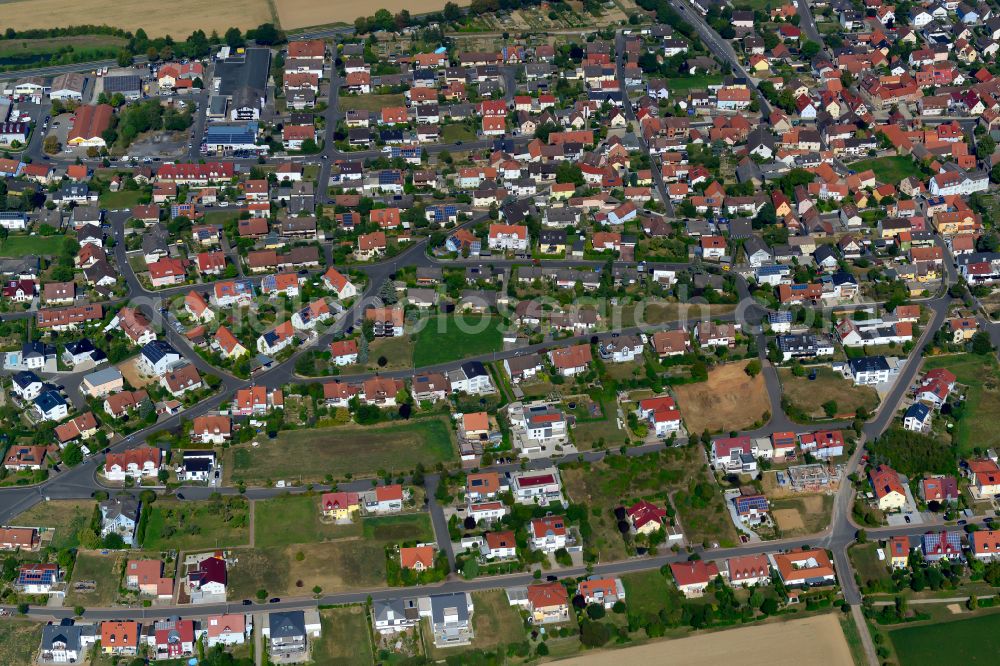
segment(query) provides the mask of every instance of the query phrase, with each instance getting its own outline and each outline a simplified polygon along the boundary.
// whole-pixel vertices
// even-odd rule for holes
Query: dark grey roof
[[[269,628],[271,638],[284,638],[305,637],[305,620],[303,611],[289,611],[287,612],[272,612],[269,616]]]
[[[868,356],[860,358],[850,359],[849,364],[854,373],[861,372],[871,372],[884,371],[889,369],[889,365],[883,356]]]
[[[466,377],[470,379],[479,376],[489,376],[482,362],[477,361],[470,361],[462,364],[461,368]]]

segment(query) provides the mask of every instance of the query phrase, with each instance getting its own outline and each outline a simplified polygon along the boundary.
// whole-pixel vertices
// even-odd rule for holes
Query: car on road
[[[179,500],[184,500],[185,498],[185,497],[182,493],[178,493],[175,497]]]
[[[242,602],[242,605],[247,606],[252,605],[252,601],[248,599],[244,599]]]
[[[548,575],[545,579],[549,582],[557,582],[558,580],[558,576],[554,575]]]
[[[908,524],[911,523],[911,519],[909,515],[905,515],[904,517],[904,521]]]
[[[958,521],[958,525],[965,525],[967,524],[967,520],[963,519]]]
[[[269,599],[269,603],[277,603],[281,601],[281,599],[277,597],[276,597]]]

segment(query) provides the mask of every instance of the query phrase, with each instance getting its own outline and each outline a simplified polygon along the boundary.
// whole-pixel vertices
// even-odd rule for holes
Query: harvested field
[[[743,370],[748,361],[742,361],[722,365],[710,371],[706,382],[675,386],[678,404],[688,431],[700,433],[707,428],[711,432],[741,430],[749,428],[771,408],[762,373],[751,379]]]
[[[313,0],[275,0],[279,19],[282,27],[286,30],[335,23],[352,23],[360,15],[370,16],[378,9],[386,9],[394,15],[404,8],[414,15],[433,12],[443,9],[445,0],[419,0],[416,5],[404,0],[384,0],[372,6],[364,6],[342,0],[324,3],[317,3]],[[456,4],[463,6],[469,5],[469,0],[456,0]]]
[[[18,30],[93,24],[109,24],[132,31],[142,28],[153,38],[170,34],[176,39],[182,39],[198,28],[207,33],[216,30],[221,34],[230,27],[251,28],[272,20],[271,11],[267,0],[250,0],[246,3],[235,0],[220,0],[209,5],[197,0],[181,0],[171,3],[153,3],[146,0],[85,0],[70,5],[61,0],[6,0],[0,4],[0,25]],[[314,12],[312,24],[321,23],[319,15]],[[359,9],[347,10],[347,3],[342,3],[345,12],[358,13]],[[302,6],[309,4],[306,0],[298,0]]]
[[[772,512],[775,520],[779,528],[783,531],[801,530],[804,529],[804,524],[797,510],[793,509],[779,509]]]
[[[604,650],[569,659],[561,663],[571,666],[616,666],[621,663],[706,665],[738,661],[742,666],[852,666],[854,662],[836,614],[827,614],[799,620],[771,623],[723,631],[724,639],[715,632],[665,642],[659,641],[622,650]]]

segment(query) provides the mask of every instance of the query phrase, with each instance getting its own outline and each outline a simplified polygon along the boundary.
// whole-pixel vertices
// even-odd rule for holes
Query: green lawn
[[[390,542],[417,541],[425,542],[434,540],[434,533],[428,514],[423,513],[366,518],[363,519],[363,535],[365,539],[389,543]]]
[[[251,485],[280,480],[311,482],[321,481],[328,475],[340,479],[349,474],[360,477],[376,475],[380,470],[400,472],[412,470],[419,461],[429,468],[440,462],[455,461],[456,452],[449,426],[443,418],[429,418],[367,427],[347,426],[281,432],[275,441],[262,443],[259,447],[242,446],[228,449],[225,455],[227,473],[235,480],[242,480]]]
[[[467,126],[463,124],[449,124],[441,127],[441,139],[443,143],[454,143],[457,141],[472,141],[476,139],[476,134]]]
[[[848,165],[855,172],[860,172],[871,169],[879,182],[896,184],[910,176],[922,177],[922,173],[910,156],[887,156],[858,161]]]
[[[321,542],[339,538],[361,536],[361,526],[359,522],[349,525],[326,524],[320,521],[320,494],[307,494],[305,495],[290,495],[254,502],[255,538],[255,547],[262,548],[286,546],[291,544]]]
[[[960,457],[971,454],[975,446],[984,449],[1000,445],[1000,429],[995,427],[995,416],[1000,413],[1000,378],[996,362],[993,356],[980,356],[972,354],[959,354],[930,357],[925,359],[923,371],[945,367],[956,375],[958,382],[967,386],[965,415],[957,424],[954,430],[954,436]]]
[[[227,497],[197,503],[163,500],[158,501],[152,505],[145,538],[141,546],[148,551],[172,549],[188,551],[249,544],[249,505],[243,497]]]
[[[879,545],[872,543],[861,545],[856,545],[849,549],[849,553],[852,563],[863,585],[870,581],[887,581],[890,577],[887,561],[879,561],[876,551]]]
[[[339,95],[338,102],[340,109],[344,111],[351,110],[365,110],[371,112],[380,113],[384,107],[399,106],[405,106],[405,97],[401,94],[370,94],[366,95]]]
[[[333,666],[368,666],[374,662],[374,658],[366,608],[358,605],[321,610],[322,636],[313,643],[312,657],[315,663]]]
[[[706,89],[711,85],[722,84],[722,76],[717,74],[699,74],[699,75],[680,77],[672,77],[667,79],[667,84],[671,92],[678,93],[686,93],[692,90],[702,90]]]
[[[629,614],[658,614],[661,609],[680,606],[683,600],[679,591],[667,582],[666,578],[657,570],[651,570],[627,574],[621,577],[626,593],[626,602]]]
[[[0,256],[7,257],[20,257],[28,255],[55,256],[60,254],[66,237],[62,235],[44,236],[12,235],[0,244]]]
[[[143,196],[143,192],[138,190],[121,190],[117,192],[106,191],[99,195],[99,202],[101,206],[110,209],[128,209],[140,203],[140,200]]]
[[[994,613],[968,619],[900,628],[888,632],[901,666],[937,666],[941,664],[982,664],[995,663],[1000,650],[1000,614]]]
[[[385,370],[409,368],[414,367],[414,344],[408,335],[397,337],[390,337],[378,338],[371,342],[369,349],[369,361],[368,366],[373,370]],[[379,360],[384,357],[385,364],[379,364]]]
[[[429,318],[423,328],[418,334],[412,364],[417,368],[445,363],[452,361],[502,350],[503,346],[501,327],[502,323],[499,318],[472,315],[468,316],[441,316]]]

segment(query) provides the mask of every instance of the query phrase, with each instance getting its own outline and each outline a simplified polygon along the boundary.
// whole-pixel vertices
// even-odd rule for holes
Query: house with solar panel
[[[742,522],[748,525],[753,526],[768,522],[770,518],[769,509],[769,503],[767,497],[761,494],[741,494],[732,499],[736,511]]]

